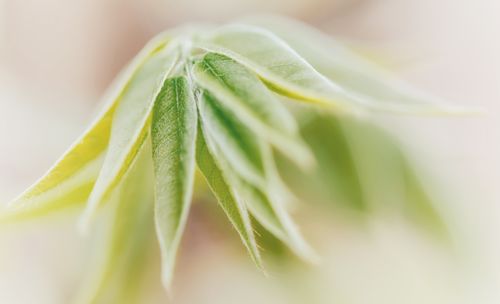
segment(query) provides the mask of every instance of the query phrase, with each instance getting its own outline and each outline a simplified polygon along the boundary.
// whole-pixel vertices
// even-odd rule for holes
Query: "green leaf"
[[[255,134],[244,125],[231,113],[212,95],[205,91],[199,100],[198,104],[200,115],[202,119],[205,132],[211,136],[221,152],[230,164],[240,176],[261,188],[266,187],[267,184],[261,150],[262,142],[257,139]]]
[[[114,114],[109,146],[102,169],[90,197],[81,221],[81,228],[85,229],[98,207],[108,196],[119,182],[135,158],[147,135],[151,117],[153,102],[164,80],[173,68],[177,60],[178,54],[177,50],[178,44],[172,41],[166,48],[160,49],[151,55],[144,64],[131,79],[128,89],[123,92],[121,99]]]
[[[367,107],[364,101],[349,93],[319,73],[282,40],[267,30],[247,25],[230,25],[217,29],[196,45],[209,51],[225,55],[237,61],[256,73],[273,89],[286,96],[346,111],[356,110],[361,106]]]
[[[250,18],[246,21],[250,24],[267,28],[282,39],[319,72],[343,88],[360,96],[374,105],[376,109],[415,113],[429,114],[471,112],[471,110],[451,105],[437,97],[416,89],[397,79],[377,65],[359,55],[341,43],[315,29],[304,24],[284,17],[270,16],[271,17]]]
[[[153,220],[153,171],[151,157],[151,145],[148,143],[142,147],[136,161],[117,187],[116,195],[113,196],[110,208],[103,218],[103,227],[97,226],[96,234],[105,235],[99,239],[100,243],[94,246],[97,255],[93,265],[87,275],[84,287],[76,297],[76,303],[86,304],[109,303],[138,303],[137,298],[146,269],[150,261],[149,252],[154,240],[153,233],[154,229]]]
[[[6,214],[1,216],[4,220],[27,219],[37,216],[42,216],[67,206],[69,207],[83,203],[87,200],[89,194],[92,189],[102,162],[103,155],[108,145],[113,115],[122,96],[130,89],[131,83],[130,78],[134,76],[150,54],[167,43],[170,36],[166,34],[162,34],[148,44],[134,59],[129,66],[117,78],[104,98],[106,104],[104,108],[87,130],[63,155],[46,174],[17,198],[12,201],[5,212]]]
[[[312,62],[319,66],[323,64],[324,60],[315,60],[307,61],[296,52],[307,47],[307,41],[301,41],[293,45],[297,50],[289,46],[286,42],[279,38],[270,31],[250,25],[227,25],[214,31],[197,45],[206,50],[226,55],[243,64],[255,72],[268,83],[269,87],[286,96],[300,100],[321,104],[336,110],[351,112],[358,112],[366,109],[370,110],[401,113],[422,114],[457,113],[472,113],[472,110],[449,106],[439,101],[426,102],[427,98],[415,98],[411,103],[406,100],[397,100],[389,102],[363,94],[364,91],[353,90],[348,86],[344,87],[345,81],[337,83],[337,78],[328,79],[311,66]],[[358,73],[358,76],[363,75],[367,80],[371,78]],[[373,86],[374,82],[368,83],[363,84]],[[360,70],[365,73],[366,66]],[[310,55],[307,59],[310,59],[316,55]],[[343,73],[346,69],[336,74]]]
[[[298,135],[298,129],[293,117],[289,114],[287,110],[250,70],[226,56],[214,53],[208,53],[195,65],[193,73],[199,85],[209,91],[235,115],[256,133],[261,135],[283,153],[305,167],[313,162],[309,151]]]
[[[218,124],[218,128],[207,127],[206,136],[211,137],[213,155],[223,172],[229,177],[227,182],[229,187],[242,201],[259,222],[279,239],[286,243],[296,254],[310,261],[315,260],[315,255],[303,239],[285,210],[282,198],[287,197],[278,177],[271,156],[270,148],[259,140],[257,135],[247,130],[245,126],[238,125],[236,119],[220,108],[219,116],[207,114],[208,111],[217,111],[218,103],[206,92],[199,101],[200,114],[204,126],[209,126],[213,124]],[[237,163],[232,162],[229,158],[236,154],[246,153],[250,158],[252,153],[258,156],[259,160],[265,168],[262,174],[260,183],[256,184],[249,181],[236,167]],[[227,136],[218,136],[226,133],[230,134]]]
[[[266,194],[254,186],[240,179],[236,178],[230,182],[236,191],[242,198],[250,212],[261,225],[289,247],[295,254],[304,259],[311,262],[315,262],[319,259],[301,235],[293,221],[285,209],[283,204],[277,202],[276,197],[269,198]]]
[[[171,284],[177,251],[186,222],[191,201],[195,166],[195,147],[197,124],[197,116],[196,107],[188,81],[185,76],[178,76],[166,80],[155,101],[151,131],[153,147],[153,156],[156,180],[155,218],[158,237],[162,254],[163,269],[162,276],[164,285],[168,288]]]
[[[226,214],[233,226],[239,234],[252,259],[259,268],[262,268],[262,263],[259,251],[255,239],[254,233],[251,226],[251,222],[246,207],[239,197],[233,191],[228,182],[234,178],[227,169],[222,167],[218,159],[214,158],[216,148],[203,130],[204,126],[201,121],[199,124],[196,148],[196,158],[198,167],[204,176],[207,183],[217,199],[219,204]]]

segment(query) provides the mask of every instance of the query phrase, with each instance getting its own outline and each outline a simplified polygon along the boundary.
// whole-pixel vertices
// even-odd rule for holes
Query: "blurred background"
[[[500,2],[493,0],[212,0],[169,1],[165,0],[44,0],[0,0],[0,203],[6,203],[43,173],[85,128],[92,116],[105,89],[119,70],[159,31],[188,22],[223,22],[258,13],[276,13],[300,19],[345,42],[380,62],[399,76],[418,87],[458,104],[484,107],[487,114],[477,117],[379,117],[409,150],[431,181],[424,178],[439,202],[435,206],[445,221],[451,242],[445,245],[431,233],[394,217],[372,217],[363,223],[341,212],[325,214],[317,205],[300,206],[301,214],[297,221],[323,258],[320,266],[311,266],[291,262],[289,267],[275,262],[268,279],[256,270],[244,253],[228,225],[219,224],[200,198],[192,213],[179,261],[174,291],[175,303],[422,303],[500,303],[500,189],[500,30]],[[74,226],[74,218],[62,217],[56,221],[19,226],[0,231],[0,304],[49,304],[68,303],[84,272],[91,242],[80,237]],[[142,303],[167,303],[157,275],[154,270],[145,284],[148,298]]]

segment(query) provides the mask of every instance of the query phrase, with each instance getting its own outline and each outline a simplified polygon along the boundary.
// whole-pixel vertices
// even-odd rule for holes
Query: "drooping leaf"
[[[76,304],[134,303],[138,303],[137,299],[144,273],[149,263],[149,252],[152,247],[154,226],[153,221],[153,173],[151,157],[151,145],[148,143],[142,147],[137,159],[118,186],[117,190],[110,203],[110,208],[103,218],[103,229],[98,230],[100,234],[105,234],[94,247],[98,261],[94,265],[87,274],[85,285],[75,299]]]
[[[199,101],[201,117],[204,125],[218,124],[218,128],[207,128],[206,135],[213,139],[212,151],[215,159],[226,175],[230,177],[227,182],[229,187],[241,200],[258,221],[267,229],[286,244],[298,255],[307,260],[315,260],[315,255],[301,236],[285,209],[285,205],[282,200],[285,196],[278,179],[270,153],[270,148],[258,138],[256,134],[247,130],[245,126],[236,124],[234,119],[227,112],[221,111],[218,119],[213,115],[207,115],[206,111],[213,111],[218,105],[216,100],[212,99],[210,95],[205,93]],[[228,159],[233,154],[240,154],[244,152],[257,154],[264,167],[262,174],[262,182],[256,186],[237,170],[233,162]],[[220,133],[227,133],[227,136],[219,137]],[[217,122],[212,121],[216,118]]]
[[[261,150],[261,146],[262,142],[257,139],[254,134],[233,115],[212,95],[205,91],[200,98],[198,103],[200,115],[202,119],[205,132],[209,134],[213,139],[218,148],[238,174],[253,184],[263,188],[267,185]]]
[[[364,101],[349,93],[319,73],[283,41],[269,31],[260,28],[247,25],[229,25],[218,29],[206,37],[205,41],[199,42],[199,46],[209,51],[225,55],[241,63],[259,75],[271,88],[284,95],[301,100],[331,107],[344,111],[358,110],[360,106],[369,107]]]
[[[213,142],[211,150],[208,146],[209,139],[203,130],[204,126],[200,119],[197,138],[196,149],[196,158],[198,167],[204,176],[208,185],[218,201],[219,204],[240,236],[252,259],[258,267],[262,268],[262,263],[260,255],[252,228],[248,212],[245,205],[229,185],[229,181],[235,177],[228,174],[228,169],[224,170],[219,163],[215,160],[214,153],[215,148]]]
[[[169,287],[171,283],[177,251],[186,222],[191,201],[195,164],[195,147],[197,124],[197,114],[196,107],[188,81],[185,76],[177,76],[166,80],[155,102],[151,129],[156,186],[155,193],[155,216],[156,228],[162,254],[162,277],[164,285]]]
[[[199,85],[207,90],[221,102],[237,117],[256,133],[261,135],[283,153],[305,167],[312,162],[311,154],[298,135],[298,129],[293,117],[287,110],[252,72],[229,57],[214,53],[208,53],[195,65],[193,73]]]
[[[275,148],[299,164],[309,163],[311,158],[299,135],[294,120],[280,102],[283,96],[346,111],[366,109],[405,112],[435,112],[434,103],[424,103],[412,93],[390,81],[344,48],[333,48],[340,55],[331,60],[327,48],[318,51],[316,41],[304,46],[291,35],[280,37],[267,30],[246,25],[231,25],[217,29],[186,31],[165,48],[167,38],[161,37],[151,44],[96,122],[49,173],[18,200],[9,215],[12,220],[47,214],[64,207],[76,206],[89,199],[82,221],[86,225],[102,202],[109,201],[111,210],[109,246],[97,275],[83,301],[108,303],[133,301],[145,260],[143,248],[147,245],[153,217],[150,204],[136,204],[150,199],[152,183],[141,169],[154,166],[156,193],[156,228],[163,258],[163,282],[168,287],[172,278],[176,253],[185,224],[192,193],[194,158],[211,189],[257,265],[263,267],[248,212],[267,230],[303,258],[311,259],[314,255],[295,226],[285,207],[291,197],[276,168],[271,149]],[[399,143],[376,125],[368,124],[346,117],[324,115],[325,119],[301,128],[302,132],[321,164],[312,177],[301,175],[296,188],[306,188],[313,184],[310,192],[338,199],[351,200],[361,209],[398,209],[425,220],[440,219],[435,209],[435,203],[414,166],[398,147]],[[197,110],[190,94],[200,97]],[[154,151],[147,152],[151,134]],[[143,164],[142,156],[145,152],[148,165]]]
[[[129,65],[117,78],[111,86],[104,99],[106,103],[104,108],[87,130],[83,134],[53,166],[46,174],[17,198],[10,203],[4,219],[27,219],[33,216],[42,216],[69,205],[84,203],[93,187],[102,163],[102,157],[107,147],[109,141],[112,119],[118,103],[131,85],[131,80],[150,54],[167,43],[170,38],[169,34],[162,34],[150,42],[134,59]]]
[[[254,186],[240,179],[234,179],[231,183],[242,198],[250,212],[261,225],[289,247],[297,255],[305,260],[313,262],[317,261],[317,256],[301,235],[293,221],[285,209],[283,205],[278,203],[270,198],[263,192]]]
[[[399,80],[383,69],[345,46],[341,43],[311,27],[296,21],[282,17],[273,16],[271,17],[249,18],[248,23],[266,28],[270,30],[281,38],[318,71],[348,91],[361,95],[363,99],[379,105],[378,108],[404,112],[429,114],[471,112],[472,109],[466,109],[449,104],[435,96],[422,92]]]
[[[255,26],[239,24],[226,26],[216,30],[205,38],[205,41],[199,42],[199,47],[214,52],[224,54],[245,65],[255,72],[268,83],[269,87],[282,94],[295,99],[325,105],[339,111],[356,112],[364,110],[417,114],[464,113],[478,112],[475,110],[449,106],[441,102],[426,102],[427,98],[417,98],[411,102],[400,100],[389,102],[364,95],[362,91],[350,90],[349,87],[345,87],[334,78],[329,79],[321,74],[284,41],[279,38],[270,31]]]
[[[135,158],[147,135],[151,117],[151,111],[155,97],[158,93],[163,81],[169,74],[176,62],[178,56],[177,45],[173,40],[166,48],[160,49],[153,53],[130,80],[129,89],[124,92],[114,114],[109,146],[103,166],[89,199],[87,207],[82,217],[81,227],[85,228],[96,210],[120,181],[127,169]]]
[[[43,192],[39,194],[19,200],[14,203],[0,213],[0,223],[13,222],[32,219],[54,213],[61,210],[67,210],[73,208],[82,208],[85,204],[90,194],[101,167],[104,155],[102,155],[91,161],[85,166],[63,181],[56,187],[48,188]]]

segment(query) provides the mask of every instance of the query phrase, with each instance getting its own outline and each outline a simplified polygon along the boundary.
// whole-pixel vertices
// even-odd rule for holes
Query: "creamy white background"
[[[321,242],[332,245],[326,249],[323,267],[307,275],[318,277],[307,288],[317,291],[316,303],[330,303],[334,300],[349,303],[498,303],[500,299],[500,192],[500,2],[493,0],[458,0],[262,1],[126,1],[0,0],[0,203],[8,200],[44,172],[82,130],[91,117],[99,97],[112,76],[154,33],[165,27],[188,21],[218,21],[254,12],[281,12],[302,18],[333,34],[369,48],[379,54],[404,78],[418,86],[459,104],[484,107],[486,114],[479,117],[453,118],[385,118],[389,127],[404,131],[409,145],[424,153],[439,176],[444,195],[448,198],[445,207],[459,247],[453,258],[434,247],[412,230],[396,223],[375,221],[369,234],[338,224],[326,229]],[[81,273],[87,242],[80,240],[69,219],[43,226],[29,225],[0,232],[0,303],[25,304],[65,304]],[[277,280],[263,278],[243,259],[223,242],[202,229],[196,231],[206,237],[181,265],[175,303],[232,303],[236,296],[246,298],[240,303],[291,303],[286,290]]]

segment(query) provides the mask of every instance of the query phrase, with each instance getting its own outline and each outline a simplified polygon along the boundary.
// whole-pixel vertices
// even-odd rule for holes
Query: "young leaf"
[[[186,77],[180,76],[167,79],[157,97],[154,105],[151,132],[153,148],[153,155],[155,174],[155,216],[156,228],[161,250],[163,266],[162,275],[164,285],[168,288],[171,283],[177,251],[186,222],[191,201],[195,164],[195,147],[197,124],[197,115],[195,103]]]
[[[284,42],[269,31],[259,28],[246,25],[229,25],[216,30],[203,41],[199,42],[198,46],[212,52],[223,54],[241,63],[256,73],[274,89],[284,95],[294,98],[335,108],[346,111],[357,110],[360,106],[367,107],[371,106],[364,101],[346,91],[319,73]]]
[[[314,252],[303,238],[284,207],[285,206],[272,199],[275,197],[269,197],[263,192],[254,186],[240,179],[236,178],[230,182],[235,190],[242,198],[251,213],[260,224],[277,238],[286,244],[295,254],[304,259],[313,262],[318,260]]]
[[[362,57],[332,38],[305,24],[282,17],[274,16],[267,18],[249,18],[248,23],[269,29],[287,43],[301,56],[318,71],[347,90],[360,95],[367,100],[381,108],[393,109],[402,112],[406,111],[412,113],[446,113],[471,112],[456,106],[450,105],[436,97],[418,90],[392,76],[375,64]]]
[[[208,146],[208,142],[211,140],[203,130],[204,126],[201,121],[199,124],[196,147],[196,159],[198,167],[204,176],[207,183],[217,199],[221,207],[228,217],[233,226],[239,234],[252,259],[259,268],[262,268],[262,262],[255,239],[247,209],[240,199],[229,185],[228,181],[234,178],[225,170],[221,166],[214,158],[215,148],[214,144],[210,142],[211,150]]]
[[[47,215],[60,210],[65,210],[74,207],[82,207],[86,202],[91,192],[100,170],[104,156],[104,154],[91,161],[85,166],[63,181],[56,187],[49,188],[37,195],[26,197],[17,201],[0,212],[0,222],[3,223],[26,220]]]
[[[205,91],[200,98],[198,103],[200,115],[202,118],[204,130],[214,141],[218,148],[238,174],[255,185],[261,188],[266,187],[266,182],[264,166],[261,151],[261,141],[257,140],[256,136],[234,116],[212,95]]]
[[[148,142],[140,151],[136,161],[118,186],[116,194],[110,203],[111,210],[106,210],[104,228],[98,233],[106,234],[94,248],[98,251],[98,261],[88,274],[85,286],[77,296],[76,303],[80,304],[117,303],[137,303],[137,296],[145,269],[148,264],[148,254],[152,244],[154,226],[152,222],[153,214],[153,188],[151,154],[151,146]]]
[[[114,114],[109,146],[102,169],[90,196],[88,204],[81,221],[82,228],[85,228],[99,205],[111,193],[135,158],[146,137],[151,116],[151,111],[154,99],[163,81],[168,75],[176,62],[178,54],[176,42],[171,42],[166,48],[158,50],[150,56],[144,64],[130,80],[129,88],[123,92],[121,99]]]
[[[65,206],[86,201],[89,193],[93,187],[97,175],[96,171],[102,163],[102,156],[108,145],[110,134],[112,118],[119,101],[130,86],[130,78],[134,76],[150,54],[167,43],[170,38],[170,34],[162,34],[148,44],[134,59],[128,67],[119,75],[110,88],[105,97],[106,105],[102,111],[84,133],[53,166],[46,174],[17,198],[10,203],[5,218],[16,219],[27,218],[38,215],[44,215]]]
[[[234,122],[223,125],[215,132],[206,131],[206,135],[213,139],[212,150],[214,157],[224,173],[230,177],[227,182],[229,186],[261,224],[278,238],[284,242],[298,255],[308,260],[314,260],[315,256],[313,252],[302,238],[284,208],[284,204],[281,200],[282,189],[277,182],[277,174],[274,170],[274,163],[272,159],[264,157],[270,157],[270,147],[258,140],[257,135]],[[242,151],[251,151],[257,154],[265,167],[261,183],[258,188],[239,173],[233,162],[228,159],[234,152],[241,155]],[[215,122],[210,120],[214,115],[206,115],[206,111],[218,106],[216,101],[212,99],[209,94],[205,93],[200,100],[200,113],[204,126]],[[226,122],[231,120],[231,116],[221,110],[219,121]],[[239,132],[230,133],[230,137],[221,137],[217,135],[231,130]],[[275,200],[270,200],[266,193]],[[234,144],[227,144],[229,142]]]
[[[298,129],[293,117],[289,114],[287,110],[262,83],[255,75],[245,67],[228,57],[220,54],[208,53],[195,66],[193,72],[198,84],[207,90],[229,109],[250,128],[256,133],[260,134],[270,142],[283,153],[305,167],[313,161],[309,151],[298,135]]]

